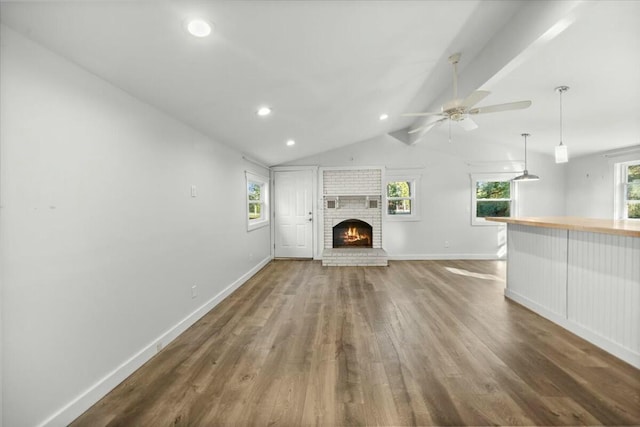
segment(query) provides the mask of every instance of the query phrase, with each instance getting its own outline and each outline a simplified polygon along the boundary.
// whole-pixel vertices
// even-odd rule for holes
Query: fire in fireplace
[[[369,224],[363,221],[355,219],[350,219],[341,222],[333,227],[333,248],[354,247],[364,247],[371,248],[373,247],[372,228]]]

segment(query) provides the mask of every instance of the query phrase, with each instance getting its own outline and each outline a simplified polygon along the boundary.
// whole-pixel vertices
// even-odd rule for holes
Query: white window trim
[[[485,218],[476,216],[477,202],[478,201],[476,193],[477,181],[509,181],[511,198],[509,199],[490,199],[496,201],[507,200],[511,201],[510,211],[512,216],[510,217],[517,216],[517,185],[511,180],[517,175],[513,173],[480,173],[476,174],[470,174],[471,194],[471,226],[503,226],[503,224],[485,220]]]
[[[269,178],[264,176],[259,175],[249,171],[245,171],[245,216],[247,223],[247,231],[251,231],[268,226],[270,221],[269,220],[270,216],[269,212]],[[249,210],[248,185],[251,183],[255,183],[261,185],[260,197],[261,195],[261,218],[252,220],[249,219]],[[255,204],[255,201],[250,202]]]
[[[614,184],[615,182],[614,197],[614,218],[619,219],[633,221],[640,221],[640,219],[634,218],[628,218],[626,191],[628,171],[628,166],[639,165],[640,163],[640,159],[626,162],[616,163],[614,169],[615,175]]]
[[[384,203],[383,210],[385,219],[389,221],[419,221],[421,220],[419,199],[418,194],[421,178],[421,174],[386,174],[384,180],[383,194],[384,198],[383,203]],[[410,183],[411,198],[410,196],[411,204],[411,214],[407,215],[394,215],[388,213],[388,201],[390,200],[387,196],[387,185],[391,182],[397,182],[399,181],[406,181]]]

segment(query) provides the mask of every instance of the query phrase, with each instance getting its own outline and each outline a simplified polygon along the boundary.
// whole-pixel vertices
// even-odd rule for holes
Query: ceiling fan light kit
[[[520,134],[524,137],[525,149],[525,164],[523,174],[513,178],[513,181],[519,182],[528,181],[537,181],[540,179],[539,176],[533,174],[529,174],[527,167],[527,138],[531,135],[527,133],[522,133],[524,134]]]
[[[469,131],[478,128],[477,124],[472,120],[470,116],[480,114],[498,112],[528,108],[532,104],[529,100],[472,108],[478,103],[488,96],[491,92],[479,90],[473,92],[465,98],[458,98],[458,78],[457,65],[461,57],[461,53],[457,53],[449,56],[449,62],[452,66],[453,70],[453,99],[447,102],[441,107],[441,111],[437,112],[406,113],[401,115],[407,117],[424,117],[431,116],[436,117],[436,120],[425,123],[408,131],[409,134],[420,132],[423,134],[435,127],[438,124],[446,120],[455,122],[465,130]]]
[[[555,88],[554,90],[560,94],[560,141],[559,145],[555,147],[555,163],[567,163],[569,159],[568,158],[568,150],[567,146],[563,144],[563,121],[562,94],[568,90],[569,90],[569,86],[560,86]]]

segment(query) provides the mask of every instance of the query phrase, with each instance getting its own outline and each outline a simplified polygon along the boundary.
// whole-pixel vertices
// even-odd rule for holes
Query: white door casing
[[[295,171],[275,171],[274,176],[274,182],[275,244],[275,257],[298,258],[313,258],[313,170],[297,170]]]

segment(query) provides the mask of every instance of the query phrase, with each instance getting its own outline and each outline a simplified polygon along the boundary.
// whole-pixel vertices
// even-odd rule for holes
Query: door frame
[[[321,260],[321,253],[318,253],[317,245],[320,222],[318,203],[318,166],[275,166],[270,168],[270,173],[271,191],[270,195],[271,235],[271,258],[275,259],[275,245],[276,247],[275,232],[276,223],[275,220],[275,193],[277,190],[275,176],[276,172],[307,171],[312,171],[312,216],[313,220],[312,233],[312,245],[313,251],[312,255],[314,260]]]

